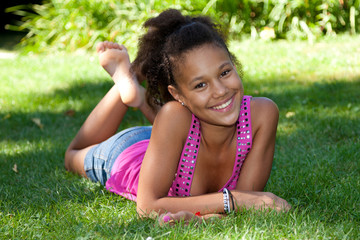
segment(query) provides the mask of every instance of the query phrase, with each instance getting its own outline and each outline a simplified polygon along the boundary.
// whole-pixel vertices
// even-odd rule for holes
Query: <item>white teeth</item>
[[[218,110],[223,109],[230,105],[230,104],[232,100],[231,98],[230,100],[221,105],[214,107],[212,108]]]

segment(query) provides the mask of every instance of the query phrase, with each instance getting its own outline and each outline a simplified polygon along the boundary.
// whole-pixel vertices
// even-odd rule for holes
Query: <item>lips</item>
[[[230,106],[233,101],[233,97],[232,96],[229,100],[219,105],[212,107],[211,108],[215,110],[223,110]]]

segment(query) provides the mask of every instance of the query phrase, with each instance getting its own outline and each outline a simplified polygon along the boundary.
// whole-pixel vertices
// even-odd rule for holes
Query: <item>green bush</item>
[[[318,37],[344,32],[356,33],[360,31],[360,20],[359,16],[360,0],[316,0],[312,1],[286,0],[244,0],[240,1],[228,0],[188,0],[184,1],[176,0],[144,0],[138,1],[122,0],[49,0],[40,5],[24,6],[15,6],[7,9],[8,12],[23,16],[23,24],[19,26],[6,26],[11,30],[24,31],[29,32],[20,44],[26,52],[32,51],[37,52],[57,50],[74,51],[78,49],[91,49],[95,46],[96,42],[105,40],[121,42],[127,46],[135,47],[138,37],[143,31],[141,26],[145,20],[168,8],[176,8],[187,14],[207,14],[226,27],[231,38],[238,38],[244,34],[250,34],[254,37],[260,36],[266,38],[308,39],[312,41]],[[266,30],[271,34],[266,36]]]
[[[29,32],[20,44],[26,52],[33,51],[38,52],[56,50],[61,50],[74,51],[78,49],[92,49],[98,41],[116,41],[132,47],[136,45],[137,39],[143,31],[141,27],[145,20],[168,8],[182,9],[184,13],[200,13],[199,9],[203,9],[207,6],[207,1],[176,1],[146,0],[140,1],[124,0],[120,1],[114,0],[52,0],[39,5],[34,4],[30,7],[26,5],[15,6],[6,10],[23,16],[23,24],[20,26],[7,26],[9,30],[25,31]],[[35,14],[30,11],[31,9]]]
[[[315,38],[325,34],[328,35],[348,31],[354,34],[355,32],[360,30],[360,20],[359,16],[360,4],[360,0],[315,0],[311,1],[307,0],[303,1],[297,0],[275,0],[271,1],[261,0],[251,0],[247,1],[238,1],[237,6],[232,8],[234,10],[231,14],[230,27],[234,29],[235,35],[240,30],[247,33],[251,33],[252,29],[259,31],[266,27],[274,29],[277,37],[282,38],[299,39],[297,38],[308,39]]]

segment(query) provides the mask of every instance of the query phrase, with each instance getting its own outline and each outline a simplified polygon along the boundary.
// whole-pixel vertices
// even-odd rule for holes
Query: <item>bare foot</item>
[[[128,53],[126,48],[122,45],[116,43],[110,42],[105,41],[98,44],[96,49],[99,56],[99,60],[100,64],[110,75],[117,86],[119,90],[121,98],[124,104],[128,106],[135,107],[139,107],[143,104],[144,100],[144,96],[145,90],[138,82],[134,74],[130,72],[131,63],[130,62]]]

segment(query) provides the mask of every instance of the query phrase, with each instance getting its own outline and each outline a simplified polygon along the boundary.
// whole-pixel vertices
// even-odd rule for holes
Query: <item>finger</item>
[[[288,212],[291,208],[291,207],[285,200],[283,201],[282,202],[278,204],[277,209],[278,212]]]
[[[286,203],[286,211],[289,211],[292,207],[290,204]]]
[[[204,220],[213,219],[218,219],[216,218],[221,219],[225,216],[222,214],[207,214],[200,217]]]
[[[184,211],[180,211],[174,214],[171,214],[172,219],[177,220],[175,221],[187,220],[191,219],[194,215],[195,217],[195,215],[189,212]]]
[[[158,224],[159,222],[160,226],[162,226],[166,224],[168,224],[174,221],[171,216],[171,213],[164,213],[160,215],[158,219]]]
[[[172,214],[172,218],[177,222],[184,221],[185,224],[188,225],[190,221],[194,221],[196,223],[202,223],[202,217],[200,216],[198,216],[191,212],[187,211],[181,211],[174,214]]]

